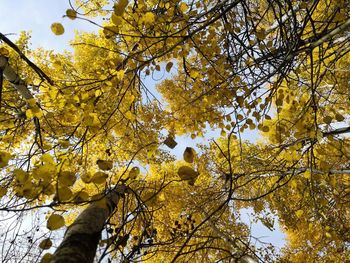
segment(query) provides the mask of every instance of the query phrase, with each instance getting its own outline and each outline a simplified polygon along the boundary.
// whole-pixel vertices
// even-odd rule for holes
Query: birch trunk
[[[8,59],[0,54],[0,68],[2,68],[4,77],[14,86],[24,99],[31,99],[34,97],[33,96],[28,88],[26,84],[11,67],[8,63]]]
[[[111,192],[100,202],[89,205],[77,218],[71,226],[67,230],[63,240],[52,257],[51,263],[92,263],[95,256],[98,243],[101,237],[101,232],[105,223],[116,207],[121,197],[126,191],[126,185],[121,185]]]

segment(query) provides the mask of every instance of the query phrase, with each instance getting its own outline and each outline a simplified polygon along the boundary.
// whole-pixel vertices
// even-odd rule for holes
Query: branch
[[[350,126],[346,127],[340,128],[330,131],[326,132],[323,132],[323,136],[325,137],[333,135],[337,135],[346,133],[350,132]]]
[[[8,63],[8,59],[4,56],[0,54],[0,68],[3,68],[3,74],[8,81],[14,86],[24,99],[28,100],[34,98],[24,81],[20,78],[16,72],[12,69]]]
[[[82,262],[80,263],[92,263],[96,253],[97,246],[101,236],[101,232],[106,222],[116,207],[121,197],[123,196],[127,189],[125,185],[119,185],[111,192],[106,195],[107,196],[98,202],[93,203],[86,208],[68,228],[62,242],[57,249],[53,256],[51,263]]]
[[[54,83],[42,70],[27,58],[17,46],[15,43],[14,43],[3,34],[0,31],[0,40],[4,41],[4,42],[19,54],[20,58],[24,60],[42,79],[46,79],[51,85],[54,85]]]

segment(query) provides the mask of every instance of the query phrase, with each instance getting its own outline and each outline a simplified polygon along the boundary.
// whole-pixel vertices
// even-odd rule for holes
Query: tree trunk
[[[14,86],[24,99],[31,99],[34,97],[33,96],[25,83],[18,75],[10,66],[8,63],[8,59],[4,56],[0,54],[0,67],[3,71],[3,74],[8,81]]]
[[[101,237],[101,232],[106,221],[109,217],[116,207],[121,197],[126,191],[126,185],[120,185],[108,194],[107,194],[105,198],[88,206],[77,218],[72,225],[68,227],[63,240],[55,252],[51,261],[51,263],[92,263],[95,256],[98,243]]]

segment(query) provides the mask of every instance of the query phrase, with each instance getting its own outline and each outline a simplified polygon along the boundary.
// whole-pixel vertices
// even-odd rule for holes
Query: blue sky
[[[69,18],[63,18],[65,11],[69,8],[69,4],[68,0],[0,0],[1,19],[0,22],[0,32],[4,34],[15,34],[12,36],[8,36],[12,39],[15,39],[21,31],[31,31],[32,39],[31,43],[33,48],[42,47],[59,51],[69,48],[68,41],[74,37],[74,30],[87,30],[92,31],[98,29],[90,23],[78,19],[74,20],[70,20]],[[50,27],[53,22],[59,22],[63,24],[65,28],[65,34],[61,36],[57,36],[52,33]]]
[[[85,21],[77,19],[71,20],[67,18],[63,18],[65,11],[69,8],[69,4],[68,0],[0,0],[0,10],[1,14],[0,27],[0,32],[4,34],[15,34],[7,36],[12,39],[16,39],[19,33],[24,30],[31,31],[31,37],[32,48],[42,47],[46,49],[51,49],[60,52],[65,49],[69,49],[68,41],[74,37],[74,30],[95,31],[99,28]],[[283,240],[284,236],[280,230],[270,231],[260,223],[251,225],[254,237],[265,237],[261,239],[266,242],[271,242],[278,246],[282,246],[284,242]],[[200,139],[192,140],[189,136],[177,138],[178,146],[170,152],[180,158],[184,150],[188,146],[194,147],[198,143],[208,143],[210,138],[219,134],[219,131],[210,132],[206,140]],[[65,28],[65,34],[61,36],[57,36],[52,33],[50,27],[53,22],[59,22],[63,24]],[[150,77],[144,82],[147,86],[154,90],[155,81],[151,81]],[[247,139],[256,139],[257,134],[249,134],[244,137]],[[249,216],[245,215],[244,220],[249,222]]]

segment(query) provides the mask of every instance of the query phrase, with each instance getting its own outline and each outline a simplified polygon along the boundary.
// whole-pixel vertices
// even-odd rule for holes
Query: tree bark
[[[14,86],[24,99],[31,99],[34,97],[33,96],[25,83],[16,72],[12,69],[8,63],[8,59],[4,56],[0,55],[0,68],[3,68],[3,74],[8,81]]]
[[[114,210],[123,194],[126,192],[126,185],[119,185],[114,190],[109,193],[100,201],[89,205],[77,218],[72,225],[68,227],[63,240],[53,255],[51,263],[92,263],[95,256],[98,243],[101,237],[101,232],[106,221]]]

